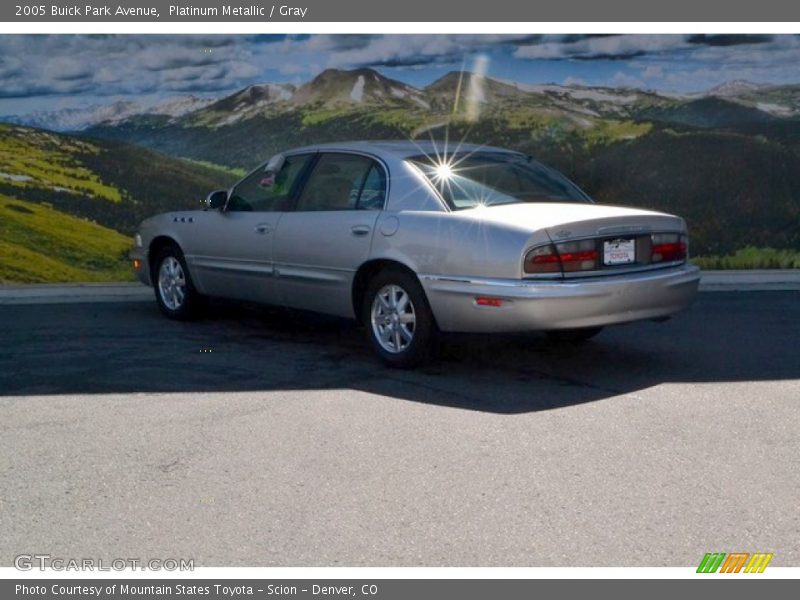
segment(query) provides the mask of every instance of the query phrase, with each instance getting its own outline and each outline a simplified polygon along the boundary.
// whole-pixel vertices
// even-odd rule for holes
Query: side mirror
[[[270,158],[264,168],[264,172],[270,172],[276,174],[280,171],[286,161],[286,157],[282,154],[277,154]]]
[[[207,196],[206,200],[206,204],[209,209],[223,209],[227,201],[228,195],[227,190],[217,190],[212,192]]]

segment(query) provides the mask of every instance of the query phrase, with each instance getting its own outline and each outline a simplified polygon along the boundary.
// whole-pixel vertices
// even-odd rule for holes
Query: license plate
[[[635,240],[629,239],[617,239],[604,242],[604,265],[611,265],[628,264],[635,262]]]

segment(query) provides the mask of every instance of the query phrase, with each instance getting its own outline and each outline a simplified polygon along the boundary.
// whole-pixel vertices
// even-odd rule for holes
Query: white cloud
[[[611,83],[615,86],[619,87],[634,88],[646,88],[647,86],[643,80],[634,76],[624,73],[621,71],[617,71],[611,79]]]
[[[649,65],[643,69],[641,73],[641,76],[646,79],[650,79],[659,78],[663,76],[664,69],[662,65]]]
[[[589,85],[587,81],[583,79],[576,77],[569,76],[564,79],[563,84],[565,86],[587,86]]]
[[[60,81],[72,81],[91,78],[94,73],[90,65],[76,58],[69,56],[56,56],[45,63],[42,70],[42,74],[45,78]]]
[[[532,36],[490,35],[413,35],[383,35],[361,36],[321,35],[302,40],[288,39],[281,44],[281,51],[301,63],[304,56],[312,55],[323,59],[326,67],[345,68],[364,66],[395,66],[411,68],[427,65],[452,65],[459,64],[498,45],[514,43],[521,40],[529,40]],[[283,72],[297,72],[296,66],[276,66]]]
[[[28,36],[0,36],[0,96],[34,96],[83,93],[98,95],[137,94],[156,92],[228,90],[243,86],[263,72],[263,57],[258,54],[269,44],[251,44],[241,39],[228,36]]]
[[[523,59],[545,59],[549,60],[575,58],[579,59],[620,58],[632,57],[647,54],[659,53],[689,47],[687,36],[679,35],[617,35],[619,36],[585,37],[576,39],[570,36],[547,36],[543,42],[529,45],[522,45],[515,50],[514,56]]]

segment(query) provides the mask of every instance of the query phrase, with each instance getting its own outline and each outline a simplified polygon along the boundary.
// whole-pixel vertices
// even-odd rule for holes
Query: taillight
[[[556,244],[556,250],[560,258],[561,264],[564,272],[571,272],[593,270],[597,268],[598,253],[596,249],[596,243],[593,239],[570,242]]]
[[[548,245],[532,249],[525,257],[524,266],[525,273],[556,273],[561,272],[561,267],[559,258],[553,245]]]
[[[535,248],[527,253],[524,263],[524,272],[529,273],[547,273],[570,272],[594,270],[597,266],[598,254],[594,240],[585,240],[548,245]]]
[[[685,261],[687,257],[688,245],[687,235],[677,234],[667,234],[661,233],[651,235],[651,263]]]

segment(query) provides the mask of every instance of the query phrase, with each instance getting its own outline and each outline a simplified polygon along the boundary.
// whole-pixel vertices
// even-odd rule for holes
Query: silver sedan
[[[502,332],[545,331],[557,338],[579,341],[593,336],[604,326],[647,319],[662,320],[688,306],[696,295],[700,271],[688,263],[687,227],[683,219],[665,213],[597,204],[564,176],[523,154],[496,148],[467,145],[451,148],[435,142],[356,142],[299,148],[274,156],[229,189],[210,193],[202,210],[169,212],[142,222],[131,258],[140,281],[154,286],[158,307],[169,318],[186,319],[198,315],[206,296],[228,297],[324,313],[361,320],[376,354],[390,366],[411,367],[428,358],[437,332]]]

